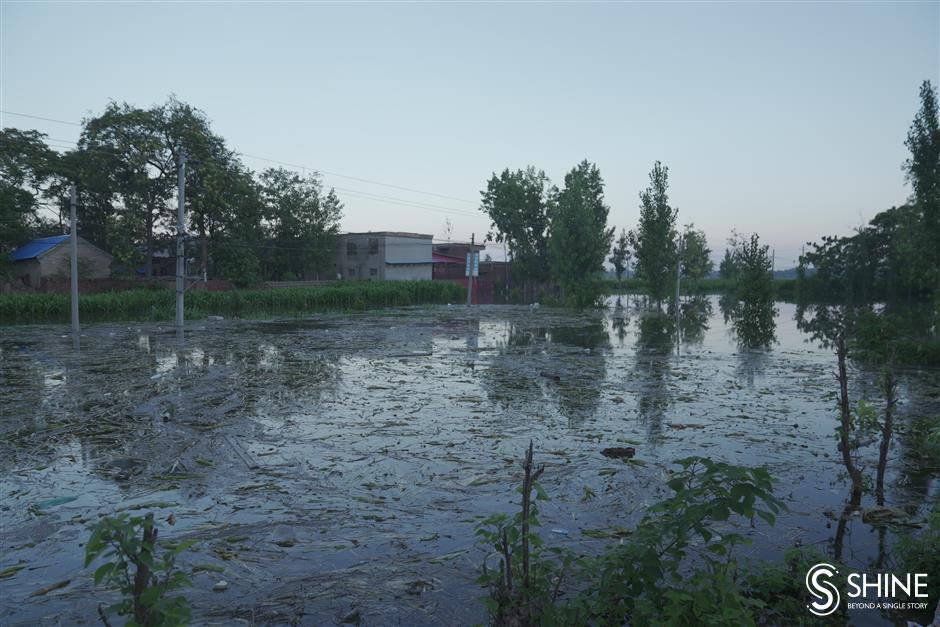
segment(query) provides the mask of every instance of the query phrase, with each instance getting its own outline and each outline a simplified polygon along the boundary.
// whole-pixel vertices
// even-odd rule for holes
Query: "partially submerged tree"
[[[713,266],[711,259],[711,250],[708,246],[704,231],[695,229],[693,223],[686,225],[682,238],[682,245],[680,253],[681,270],[682,276],[691,280],[695,284],[712,272]]]
[[[499,175],[493,174],[487,183],[487,188],[482,193],[481,210],[487,214],[491,221],[491,229],[487,236],[489,241],[506,242],[512,263],[513,272],[519,279],[543,282],[548,280],[550,273],[548,257],[548,237],[551,209],[554,204],[557,191],[543,171],[530,166],[524,170],[511,171],[507,168]]]
[[[628,267],[631,255],[629,247],[629,238],[625,229],[622,229],[611,251],[611,255],[607,261],[613,265],[617,281],[621,281]]]
[[[586,307],[596,304],[601,294],[600,281],[604,260],[612,242],[614,229],[606,227],[609,209],[604,200],[604,184],[597,166],[584,160],[565,176],[565,188],[559,193],[557,206],[552,215],[550,238],[551,267],[553,276],[562,287],[566,302],[577,307]]]
[[[777,311],[774,304],[775,298],[770,256],[768,245],[761,245],[757,234],[753,234],[748,238],[742,239],[735,248],[734,256],[738,265],[737,279],[733,291],[733,296],[736,302],[731,316],[737,336],[742,345],[752,348],[768,346],[775,341],[775,318]]]
[[[651,299],[660,302],[670,293],[676,266],[676,233],[675,224],[678,211],[669,204],[668,191],[668,168],[657,161],[649,175],[650,186],[640,194],[640,219],[636,230],[630,232],[630,241],[635,253],[635,275],[646,280]]]
[[[911,157],[904,162],[905,175],[912,187],[912,203],[917,209],[921,217],[922,229],[918,248],[928,261],[924,279],[930,289],[937,290],[940,286],[940,122],[938,118],[937,92],[929,81],[924,81],[920,89],[921,106],[909,130],[905,144],[911,152]]]

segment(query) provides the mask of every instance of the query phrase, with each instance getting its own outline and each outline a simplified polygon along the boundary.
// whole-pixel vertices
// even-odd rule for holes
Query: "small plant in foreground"
[[[161,561],[156,556],[158,530],[151,515],[135,517],[121,515],[105,518],[95,525],[86,547],[85,567],[100,557],[106,561],[94,571],[95,585],[102,583],[120,591],[123,597],[121,601],[105,609],[99,606],[99,614],[105,625],[109,625],[107,615],[131,616],[127,626],[161,627],[187,624],[190,618],[190,608],[185,596],[168,596],[169,592],[191,585],[187,576],[175,568],[175,558],[193,543],[189,541],[181,543],[166,551]]]
[[[667,484],[675,494],[652,506],[628,537],[608,547],[597,557],[575,558],[569,551],[545,548],[535,532],[537,517],[531,495],[534,490],[537,500],[548,499],[535,483],[543,469],[533,470],[531,443],[524,465],[522,512],[511,518],[503,513],[483,520],[476,533],[501,557],[497,573],[486,568],[477,582],[488,587],[487,607],[494,625],[643,625],[648,624],[693,625],[697,624],[754,625],[775,612],[765,601],[778,587],[781,594],[801,594],[788,572],[773,574],[765,570],[752,587],[734,555],[734,548],[750,541],[735,528],[742,523],[753,526],[757,516],[772,525],[783,504],[773,496],[771,478],[766,468],[747,468],[696,457],[676,461],[680,469],[672,474]]]
[[[546,493],[536,482],[544,471],[544,465],[535,470],[533,462],[533,446],[531,441],[523,464],[524,474],[523,485],[519,491],[522,496],[521,511],[511,518],[503,513],[493,515],[481,522],[475,533],[500,556],[498,571],[490,570],[484,561],[482,574],[476,582],[489,588],[491,594],[486,600],[487,608],[497,625],[523,625],[546,624],[551,604],[556,600],[566,573],[571,566],[572,556],[559,549],[545,549],[537,531],[539,526],[537,501],[548,499]],[[546,557],[546,550],[562,557],[560,564]]]

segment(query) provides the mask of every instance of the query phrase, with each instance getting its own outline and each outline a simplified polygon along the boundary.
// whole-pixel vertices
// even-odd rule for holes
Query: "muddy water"
[[[174,513],[176,525],[163,524],[161,538],[198,540],[180,563],[194,573],[190,599],[200,622],[328,624],[357,617],[365,624],[469,624],[485,619],[474,580],[485,554],[473,544],[473,529],[478,517],[514,509],[521,453],[531,438],[546,469],[542,484],[553,499],[542,508],[546,541],[596,553],[606,543],[582,532],[629,525],[666,493],[664,477],[671,460],[693,454],[770,467],[790,510],[774,528],[754,528],[753,559],[773,559],[794,542],[840,553],[847,564],[865,568],[891,547],[892,533],[883,534],[854,518],[838,533],[834,519],[850,493],[835,445],[834,357],[797,331],[791,305],[779,304],[776,345],[765,351],[740,350],[714,299],[686,310],[677,344],[672,320],[646,314],[625,297],[623,307],[596,314],[517,307],[439,307],[279,320],[192,323],[182,339],[169,326],[104,324],[85,326],[78,349],[64,326],[0,328],[0,568],[23,567],[0,581],[0,616],[9,624],[96,622],[96,603],[112,600],[91,585],[91,569],[82,569],[87,525],[114,511]],[[889,464],[887,502],[918,515],[937,497],[938,461],[921,452],[914,429],[917,417],[936,413],[940,381],[930,373],[910,372],[902,379],[900,425]],[[855,370],[851,393],[878,401],[874,374]],[[605,459],[602,447],[635,445],[637,464]],[[867,473],[874,475],[877,443],[862,453]],[[67,579],[69,585],[37,597],[35,591]],[[229,583],[224,593],[211,590],[221,579]]]

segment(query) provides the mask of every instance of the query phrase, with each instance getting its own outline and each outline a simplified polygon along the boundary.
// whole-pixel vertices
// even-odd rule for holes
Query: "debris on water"
[[[221,580],[213,585],[212,590],[215,592],[222,592],[228,589],[228,582]]]
[[[36,508],[40,510],[45,510],[53,507],[71,502],[77,500],[78,496],[64,496],[43,501],[36,504]]]
[[[340,619],[340,622],[346,624],[360,624],[362,619],[361,614],[358,608],[354,608]]]
[[[24,564],[19,564],[0,569],[0,579],[5,579],[11,577],[21,570],[27,566]]]
[[[540,371],[539,374],[541,377],[550,379],[554,381],[558,382],[562,379],[559,375],[550,373],[545,371]]]
[[[697,423],[667,423],[670,428],[679,430],[686,429],[702,429],[706,428],[706,425]]]
[[[63,580],[40,589],[33,592],[28,596],[32,597],[43,596],[53,591],[66,587],[70,584],[70,580]]]
[[[418,579],[410,583],[409,584],[406,589],[406,593],[412,595],[420,595],[426,591],[434,589],[434,585],[430,582]]]
[[[550,531],[555,534],[564,535],[569,535],[569,530],[564,528],[552,528]]]
[[[623,538],[632,534],[632,531],[623,527],[617,526],[609,529],[584,529],[580,532],[585,536],[598,539]]]
[[[611,448],[606,448],[601,451],[602,455],[609,458],[624,459],[628,459],[634,457],[636,451],[634,447],[609,447]]]
[[[863,510],[862,515],[862,522],[875,526],[891,525],[911,527],[922,527],[922,522],[913,520],[905,511],[897,508],[882,506],[876,506]]]

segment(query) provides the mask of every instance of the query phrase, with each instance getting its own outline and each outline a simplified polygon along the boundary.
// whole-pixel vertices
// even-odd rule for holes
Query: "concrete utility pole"
[[[70,189],[70,262],[71,286],[71,322],[72,332],[77,335],[79,330],[78,269],[77,234],[76,203],[77,205],[77,193],[76,184],[71,184]]]
[[[677,312],[678,310],[678,306],[680,294],[681,265],[681,256],[683,244],[683,240],[681,236],[679,236],[677,244],[677,253],[676,298]]]
[[[469,307],[472,303],[472,291],[475,255],[474,249],[475,233],[472,232],[470,249],[468,253],[467,272],[468,285],[467,292],[467,304]]]
[[[177,234],[176,281],[176,327],[182,329],[184,325],[184,302],[185,280],[185,254],[184,250],[185,222],[185,178],[186,156],[185,150],[181,148],[178,172],[178,201]]]

